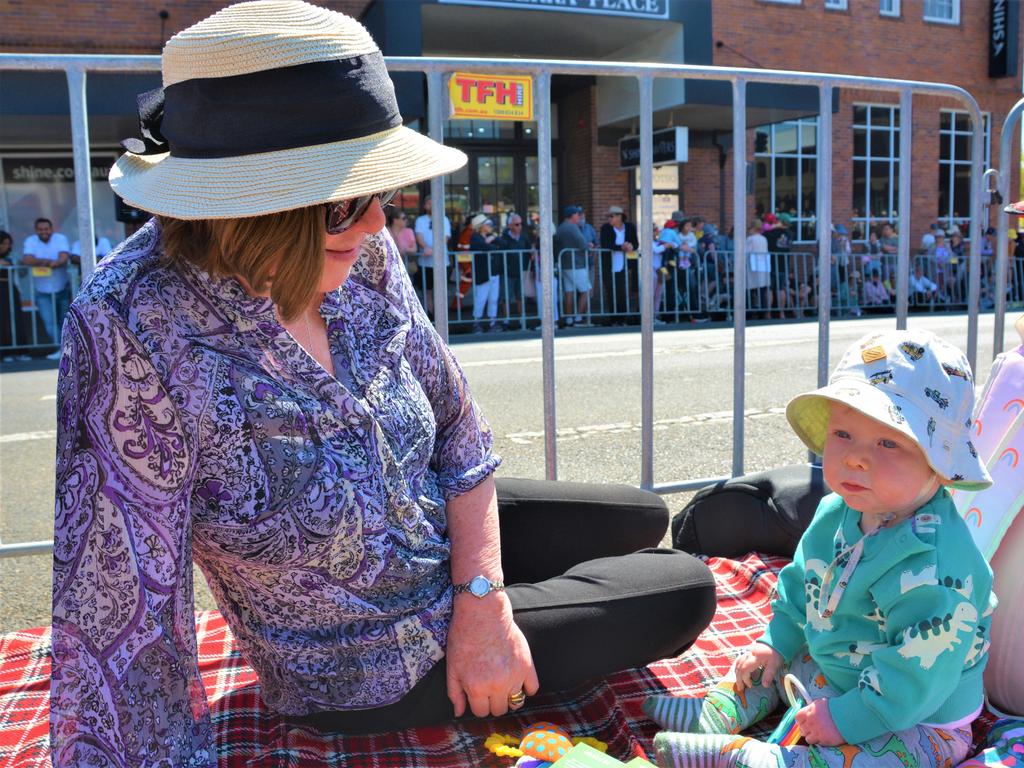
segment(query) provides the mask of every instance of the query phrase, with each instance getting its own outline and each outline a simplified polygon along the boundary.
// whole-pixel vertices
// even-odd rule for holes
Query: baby
[[[666,730],[655,738],[659,766],[866,768],[873,766],[951,766],[963,761],[971,745],[971,724],[983,705],[982,674],[987,660],[988,632],[994,601],[991,572],[945,488],[981,489],[992,483],[969,438],[974,397],[972,372],[963,354],[943,340],[925,331],[896,331],[864,337],[847,351],[826,387],[796,397],[787,405],[787,420],[805,444],[823,458],[824,477],[834,493],[823,498],[790,563],[780,572],[771,620],[761,638],[738,657],[729,674],[704,698],[649,697],[643,710]],[[784,703],[783,676],[795,675],[812,699],[795,717],[806,744],[786,747],[734,736]]]

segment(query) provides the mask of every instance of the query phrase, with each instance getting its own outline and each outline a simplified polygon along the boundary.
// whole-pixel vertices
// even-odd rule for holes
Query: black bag
[[[753,551],[792,557],[799,539],[809,524],[821,499],[831,491],[826,484],[820,466],[796,465],[726,480],[700,490],[683,510],[674,517],[671,524],[673,547],[692,554],[726,557],[735,557]]]

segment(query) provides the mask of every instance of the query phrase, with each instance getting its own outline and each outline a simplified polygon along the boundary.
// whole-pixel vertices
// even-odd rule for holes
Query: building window
[[[944,110],[940,113],[939,205],[938,210],[938,221],[945,230],[956,224],[965,234],[970,221],[971,187],[971,142],[973,133],[968,112]],[[983,114],[984,142],[984,157],[986,168],[990,155],[990,115]]]
[[[847,10],[848,4],[848,0],[825,0],[825,8],[832,10]]]
[[[900,4],[900,0],[880,0],[879,7],[879,11],[880,15],[894,17],[898,17],[901,15]]]
[[[795,242],[814,242],[816,237],[817,118],[794,120],[756,128],[755,136],[755,204],[759,217],[770,212],[790,215]]]
[[[887,105],[854,105],[853,122],[854,149],[853,154],[853,240],[866,240],[869,230],[887,222],[894,222],[898,216],[899,149],[900,115],[898,107]]]
[[[960,0],[924,0],[924,7],[923,18],[926,21],[950,24],[959,24],[960,20]]]

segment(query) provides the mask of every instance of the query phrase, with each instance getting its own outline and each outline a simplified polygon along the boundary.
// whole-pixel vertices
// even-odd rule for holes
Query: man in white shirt
[[[433,253],[434,241],[432,227],[432,198],[428,195],[424,201],[424,213],[415,220],[414,230],[419,253],[418,262],[423,281],[424,301],[428,315],[433,317],[433,270],[434,266]],[[445,241],[450,240],[452,232],[450,221],[446,216],[444,220]]]
[[[47,357],[56,360],[60,358],[60,336],[61,326],[69,305],[70,297],[67,265],[70,257],[68,240],[63,234],[53,232],[53,225],[49,219],[40,217],[35,223],[35,234],[25,240],[20,261],[22,265],[32,267],[34,302],[50,340],[58,346],[58,350]]]
[[[105,237],[96,237],[95,256],[97,262],[108,254],[112,249],[109,239]],[[79,240],[75,240],[71,247],[70,254],[70,262],[75,265],[80,265],[81,253],[81,245]]]

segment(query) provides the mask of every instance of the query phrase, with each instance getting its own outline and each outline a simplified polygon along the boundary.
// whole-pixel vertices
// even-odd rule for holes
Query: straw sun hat
[[[113,190],[133,206],[180,220],[250,217],[357,197],[400,187],[458,169],[466,163],[466,155],[404,127],[380,50],[362,25],[350,17],[296,0],[259,0],[231,5],[169,39],[162,54],[163,88],[139,96],[143,140],[126,140],[127,153],[118,160],[108,176]]]

